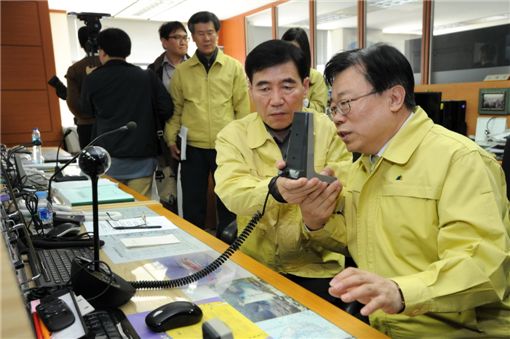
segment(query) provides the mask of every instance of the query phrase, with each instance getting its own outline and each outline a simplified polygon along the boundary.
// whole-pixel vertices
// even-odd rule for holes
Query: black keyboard
[[[111,314],[105,311],[94,311],[94,312],[84,315],[83,319],[87,328],[94,336],[90,336],[97,339],[122,339],[123,337],[120,333],[117,327],[117,323],[115,319],[111,315]]]
[[[91,260],[93,260],[93,250],[89,248],[75,247],[77,248],[57,249],[36,249],[40,260],[41,266],[42,279],[39,279],[40,285],[45,286],[54,286],[66,284],[70,279],[71,265],[73,259],[78,256]]]

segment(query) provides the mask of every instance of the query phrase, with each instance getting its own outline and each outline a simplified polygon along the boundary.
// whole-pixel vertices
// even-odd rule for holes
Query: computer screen
[[[414,92],[416,104],[420,106],[421,108],[425,110],[429,117],[437,124],[443,125],[443,119],[441,111],[441,92]]]

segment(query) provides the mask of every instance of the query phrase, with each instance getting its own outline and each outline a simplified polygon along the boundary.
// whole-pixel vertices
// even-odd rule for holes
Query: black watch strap
[[[268,188],[269,192],[273,198],[277,201],[281,203],[287,203],[280,193],[277,186],[276,181],[277,180],[279,176],[276,176],[272,178],[268,185]]]

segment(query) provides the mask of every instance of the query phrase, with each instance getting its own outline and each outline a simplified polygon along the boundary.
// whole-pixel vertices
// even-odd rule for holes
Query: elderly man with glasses
[[[508,338],[510,326],[510,272],[509,205],[506,196],[504,173],[497,161],[468,138],[434,124],[423,109],[415,105],[413,71],[405,56],[395,48],[384,44],[378,44],[369,48],[339,53],[328,62],[325,69],[325,77],[332,86],[332,109],[338,133],[348,150],[362,154],[351,168],[343,189],[337,181],[329,185],[306,182],[301,182],[280,178],[279,189],[284,198],[301,186],[308,187],[307,197],[301,205],[303,220],[314,236],[337,241],[339,247],[346,247],[359,268],[348,268],[338,274],[330,283],[330,293],[346,302],[358,301],[365,305],[361,310],[361,315],[368,315],[371,325],[393,338],[425,337],[430,338]]]

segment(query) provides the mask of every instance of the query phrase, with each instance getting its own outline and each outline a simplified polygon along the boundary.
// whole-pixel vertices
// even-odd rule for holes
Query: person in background
[[[189,38],[184,25],[181,22],[175,21],[162,24],[159,29],[159,34],[162,46],[165,51],[148,66],[148,68],[154,71],[162,81],[165,87],[169,89],[169,85],[176,67],[182,62],[190,57],[187,55]]]
[[[77,131],[79,139],[80,148],[85,147],[91,140],[92,127],[94,122],[94,118],[85,116],[82,113],[79,106],[82,84],[85,77],[92,69],[101,65],[101,63],[98,56],[90,53],[92,51],[87,51],[87,43],[89,39],[88,27],[84,26],[78,29],[78,39],[81,47],[87,52],[87,56],[78,61],[69,67],[65,76],[67,80],[67,96],[66,101],[69,109],[74,116],[74,121],[77,127]]]
[[[182,126],[188,128],[186,160],[181,161],[181,180],[183,196],[183,217],[198,227],[205,228],[208,182],[209,177],[216,169],[216,152],[214,148],[217,133],[232,120],[244,117],[249,113],[250,107],[247,82],[242,65],[236,60],[224,54],[217,46],[218,34],[220,23],[216,15],[210,12],[199,12],[192,15],[188,22],[188,28],[197,47],[195,54],[177,67],[170,85],[171,93],[175,108],[174,116],[167,124],[165,130],[166,139],[174,158],[179,159],[181,155],[177,140],[177,135]],[[218,221],[217,234],[233,220],[234,216],[223,204],[220,200],[216,199]]]
[[[187,55],[189,38],[185,27],[181,22],[175,21],[171,21],[161,25],[159,29],[159,34],[162,46],[166,50],[147,67],[156,73],[163,83],[165,87],[169,90],[170,82],[177,66],[190,57]],[[165,159],[167,166],[158,168],[159,174],[156,175],[156,182],[161,203],[173,212],[177,213],[177,189],[176,176],[178,168],[178,160],[168,155],[169,159]]]
[[[83,84],[81,96],[81,107],[83,114],[96,118],[93,130],[92,138],[125,125],[132,120],[137,123],[137,129],[111,134],[99,140],[96,144],[105,148],[110,154],[112,162],[107,174],[142,194],[150,198],[153,175],[157,164],[158,143],[154,110],[160,120],[165,122],[172,116],[173,108],[171,97],[153,71],[145,71],[125,61],[131,50],[131,41],[126,32],[116,28],[110,28],[100,32],[98,38],[99,57],[102,65],[87,76]]]
[[[215,191],[228,208],[236,214],[239,233],[245,228],[254,213],[262,210],[269,186],[279,180],[275,162],[285,157],[294,115],[298,111],[312,111],[302,106],[309,87],[309,69],[305,54],[298,48],[289,42],[278,40],[269,40],[255,47],[246,58],[245,68],[250,84],[250,93],[257,112],[230,123],[219,133],[216,142],[218,168],[215,173],[216,185]],[[264,215],[240,249],[244,252],[295,282],[332,303],[336,299],[328,294],[329,282],[336,273],[343,269],[344,257],[336,248],[328,247],[328,241],[311,236],[301,223],[302,217],[298,204],[287,203],[276,195],[270,198]],[[310,113],[314,120],[315,137],[314,167],[318,170],[328,167],[344,182],[353,158],[336,134],[335,126],[326,115]]]
[[[325,75],[332,88],[332,111],[338,133],[349,151],[358,151],[363,155],[353,164],[339,200],[340,184],[336,182],[324,187],[310,183],[282,182],[282,196],[302,185],[311,191],[301,209],[304,223],[318,236],[322,234],[342,246],[347,246],[358,267],[344,269],[331,282],[330,293],[346,302],[357,300],[365,305],[360,313],[369,316],[371,325],[393,338],[427,337],[458,338],[508,338],[510,326],[510,273],[509,204],[506,197],[504,173],[495,158],[467,138],[433,123],[424,110],[415,105],[413,72],[407,58],[393,46],[378,44],[368,48],[338,53],[326,64]]]
[[[306,31],[298,27],[288,29],[283,35],[282,40],[291,42],[301,49],[305,55],[306,61],[310,69],[310,85],[308,93],[304,101],[303,106],[311,109],[317,112],[325,113],[328,100],[328,89],[321,73],[311,67],[311,54],[309,40]]]

